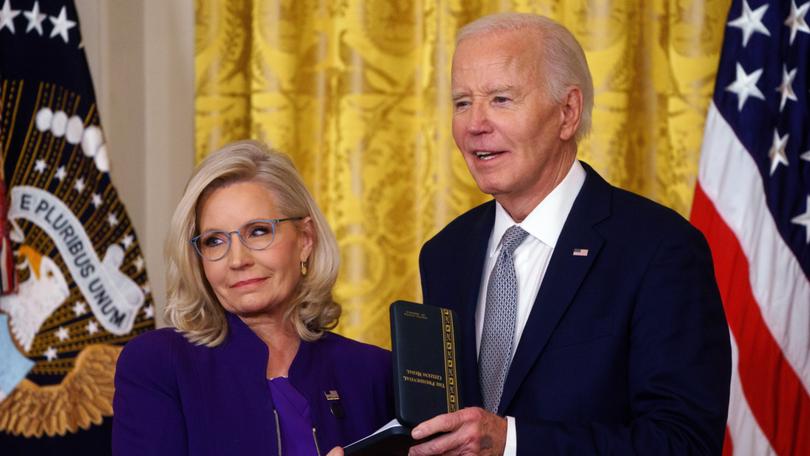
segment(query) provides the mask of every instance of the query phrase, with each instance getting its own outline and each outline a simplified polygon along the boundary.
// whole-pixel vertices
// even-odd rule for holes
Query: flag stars
[[[132,234],[128,234],[122,238],[121,242],[125,250],[128,250],[134,241],[134,237]]]
[[[8,28],[12,34],[15,34],[14,19],[16,17],[20,14],[20,10],[11,10],[10,0],[5,0],[2,9],[0,9],[0,30],[1,32],[4,28]]]
[[[24,15],[28,21],[28,24],[26,29],[26,33],[28,33],[32,30],[36,30],[39,36],[43,35],[42,23],[47,16],[40,13],[39,5],[38,1],[35,1],[33,6],[30,11],[25,11]]]
[[[144,266],[144,262],[143,258],[139,256],[133,262],[134,266],[136,267],[136,271],[138,272],[142,271]]]
[[[743,47],[746,47],[749,40],[755,32],[761,33],[767,36],[771,36],[766,26],[762,23],[762,19],[769,5],[763,5],[752,11],[746,0],[744,0],[742,14],[736,19],[727,23],[731,27],[735,27],[741,29],[743,36]]]
[[[78,301],[73,305],[72,309],[76,317],[79,317],[87,312],[87,308],[86,305],[87,304],[82,301]]]
[[[791,6],[789,15],[785,21],[784,24],[790,27],[790,44],[792,45],[798,31],[810,34],[810,26],[807,25],[806,16],[810,7],[810,1],[806,2],[800,7],[796,7],[796,0],[791,0]]]
[[[66,341],[69,337],[69,333],[68,329],[62,326],[60,326],[57,331],[56,334],[57,338],[61,341]]]
[[[116,226],[119,222],[119,221],[116,215],[112,213],[110,213],[107,218],[107,220],[108,224],[112,227]]]
[[[79,178],[75,181],[74,185],[74,188],[78,193],[82,193],[85,188],[85,183],[83,178]]]
[[[66,7],[63,6],[58,16],[52,16],[48,19],[53,23],[53,28],[50,35],[50,39],[58,35],[62,38],[65,43],[69,43],[68,34],[70,29],[76,26],[76,22],[67,18]]]
[[[759,98],[763,100],[766,99],[756,85],[764,70],[758,69],[747,75],[741,64],[736,63],[736,80],[731,84],[726,87],[726,91],[734,92],[738,97],[738,111],[741,111],[745,103],[749,97]]]
[[[47,168],[47,166],[46,162],[42,159],[38,159],[35,163],[34,170],[39,173],[43,173]]]
[[[57,351],[51,346],[50,345],[44,353],[44,355],[48,361],[52,361],[56,359],[57,357]]]
[[[151,293],[151,288],[148,284],[144,284],[141,288],[145,296]]]
[[[793,89],[792,85],[797,73],[797,68],[795,68],[788,73],[786,65],[783,65],[783,77],[781,85],[775,90],[781,93],[780,112],[783,110],[787,100],[797,101],[797,98]]]
[[[60,181],[60,182],[64,180],[66,176],[66,171],[64,167],[65,166],[60,166],[57,170],[54,176],[54,178],[55,178]]]
[[[101,206],[103,201],[100,194],[96,193],[95,192],[92,196],[92,205],[93,205],[95,209],[97,209]]]
[[[769,151],[768,155],[771,160],[770,175],[774,173],[779,164],[788,165],[788,162],[786,154],[786,148],[789,136],[789,134],[780,137],[777,129],[774,131],[773,142],[771,148]]]
[[[798,225],[803,226],[805,229],[806,244],[810,244],[810,196],[807,196],[805,212],[791,219],[791,222]]]
[[[99,332],[99,327],[97,322],[93,320],[92,320],[87,324],[86,328],[89,335],[93,335]]]
[[[154,318],[154,308],[151,304],[143,308],[143,312],[146,318],[150,319]]]
[[[810,162],[810,150],[807,151],[800,155],[800,158],[803,160]]]

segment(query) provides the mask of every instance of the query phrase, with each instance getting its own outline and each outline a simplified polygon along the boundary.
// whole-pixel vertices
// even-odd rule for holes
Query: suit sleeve
[[[658,247],[639,284],[630,324],[627,389],[614,394],[628,394],[630,420],[626,424],[590,422],[558,422],[516,418],[518,455],[536,454],[538,447],[551,454],[654,454],[658,455],[721,454],[727,412],[730,375],[730,347],[728,329],[714,278],[710,252],[704,238],[696,231],[690,231],[686,238],[676,242],[668,238]]]
[[[419,269],[420,273],[420,282],[422,291],[423,303],[427,303],[427,299],[429,295],[429,288],[428,279],[430,276],[428,269],[430,266],[430,262],[427,258],[429,246],[431,241],[428,241],[423,247],[420,251],[418,262]]]
[[[165,332],[161,334],[149,333],[132,340],[125,347],[118,359],[115,377],[114,413],[112,447],[115,456],[143,455],[184,455],[188,453],[185,423],[173,366],[174,350],[173,337],[151,337],[173,335]]]

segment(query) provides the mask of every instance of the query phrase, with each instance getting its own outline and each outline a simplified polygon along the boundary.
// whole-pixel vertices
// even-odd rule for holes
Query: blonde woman
[[[289,159],[257,142],[245,141],[228,145],[203,161],[189,182],[174,215],[166,244],[168,300],[164,314],[174,327],[148,332],[127,344],[118,361],[115,382],[113,448],[115,455],[225,455],[321,455],[333,447],[346,445],[376,430],[393,417],[390,354],[385,350],[350,340],[328,331],[336,326],[341,310],[331,297],[338,270],[339,254],[333,233]]]

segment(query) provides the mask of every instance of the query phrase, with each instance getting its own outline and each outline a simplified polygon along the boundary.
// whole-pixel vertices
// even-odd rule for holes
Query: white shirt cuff
[[[517,452],[517,438],[516,431],[515,418],[507,415],[507,431],[506,442],[504,450],[504,456],[516,456]]]

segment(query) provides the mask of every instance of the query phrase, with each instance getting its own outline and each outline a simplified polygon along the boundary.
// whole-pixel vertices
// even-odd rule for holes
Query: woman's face
[[[216,261],[202,260],[205,276],[222,306],[228,311],[242,317],[253,317],[263,314],[280,318],[301,277],[300,262],[308,259],[313,247],[313,229],[311,220],[307,218],[301,221],[287,221],[277,224],[273,243],[266,249],[257,251],[245,247],[234,232],[231,236],[230,249],[224,257]],[[247,181],[232,184],[214,191],[204,200],[199,213],[199,233],[214,230],[230,232],[240,229],[245,223],[257,219],[285,218],[290,215],[279,213],[273,195],[263,184]]]

